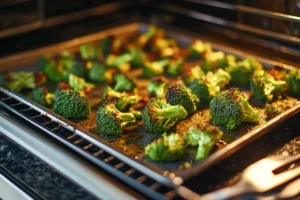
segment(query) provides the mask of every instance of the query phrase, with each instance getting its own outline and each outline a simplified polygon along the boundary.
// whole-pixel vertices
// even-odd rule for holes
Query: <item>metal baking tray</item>
[[[240,149],[244,146],[265,134],[270,130],[274,128],[300,110],[300,102],[292,98],[288,98],[288,102],[294,102],[293,107],[280,115],[268,121],[264,120],[263,108],[256,107],[260,112],[260,123],[255,125],[245,124],[236,130],[232,131],[224,131],[224,135],[222,139],[227,145],[220,145],[207,159],[193,163],[191,168],[183,168],[183,163],[186,161],[161,163],[152,162],[143,156],[143,147],[157,136],[149,133],[145,133],[142,128],[127,132],[119,138],[109,139],[109,140],[99,136],[96,132],[95,114],[99,103],[100,92],[89,97],[92,103],[92,113],[89,119],[81,121],[72,121],[64,119],[50,110],[42,106],[37,104],[21,94],[14,93],[0,86],[0,105],[10,109],[21,116],[25,116],[17,112],[7,104],[2,102],[12,97],[28,107],[20,110],[25,113],[28,108],[38,111],[41,115],[46,116],[52,120],[49,122],[43,122],[41,126],[36,121],[31,119],[35,117],[30,116],[28,120],[37,126],[45,130],[44,125],[54,123],[74,133],[67,137],[79,137],[89,142],[94,146],[98,147],[109,153],[114,157],[135,168],[159,182],[169,186],[174,187],[181,185],[186,180],[197,175],[207,168],[219,162]],[[0,70],[38,70],[37,63],[39,55],[55,55],[62,50],[67,50],[74,53],[78,51],[80,45],[86,43],[96,43],[107,36],[113,35],[125,39],[144,31],[148,28],[149,24],[137,23],[131,23],[90,35],[35,50],[4,58],[0,62]],[[255,56],[242,51],[212,42],[208,40],[214,49],[235,55],[241,59],[246,56],[252,56],[259,60],[267,70],[274,66],[281,67],[287,70],[295,69],[294,67],[281,63]],[[194,34],[174,27],[162,26],[161,28],[165,29],[168,37],[176,39],[181,47],[187,47],[194,38],[201,39],[201,35]],[[194,123],[200,120],[205,120],[203,117],[207,111],[207,109],[198,112],[188,119],[180,123],[176,128],[179,132],[190,126]],[[58,128],[54,126],[48,127],[46,133],[64,143],[60,138],[53,133]],[[143,88],[147,85],[147,81],[138,77],[137,80],[139,87]],[[142,70],[135,70],[132,76],[138,76]],[[80,146],[73,145],[72,148],[79,151]],[[87,158],[93,161],[93,157],[88,156]]]

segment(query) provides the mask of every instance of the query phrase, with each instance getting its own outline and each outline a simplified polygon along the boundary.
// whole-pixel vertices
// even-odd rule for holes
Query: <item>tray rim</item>
[[[191,169],[186,169],[182,171],[177,171],[176,177],[171,177],[170,174],[165,175],[159,172],[163,170],[151,164],[134,158],[123,153],[119,150],[105,143],[100,137],[80,128],[72,122],[63,118],[52,111],[42,106],[35,103],[31,100],[18,93],[12,92],[4,88],[0,88],[0,90],[8,94],[17,98],[27,105],[36,109],[71,130],[75,131],[79,135],[104,149],[121,160],[135,168],[140,170],[154,179],[169,186],[179,186],[185,181],[194,176],[199,174],[204,170],[213,165],[221,161],[240,149],[263,135],[273,128],[281,123],[294,114],[300,111],[300,104],[299,104],[260,126],[240,137],[222,149],[212,154],[205,160],[201,162],[195,163]],[[59,51],[67,49],[71,51],[82,44],[99,40],[109,35],[117,35],[121,33],[118,31],[129,32],[138,31],[141,26],[148,26],[150,23],[134,22],[108,29],[92,34],[84,36],[63,42],[51,45],[0,59],[0,70],[4,68],[22,68],[19,64],[20,62],[28,64],[34,60],[36,64],[36,57],[46,54],[55,54]],[[297,68],[287,64],[271,60],[236,49],[220,44],[211,41],[205,38],[205,41],[209,41],[214,48],[244,57],[247,56],[251,56],[259,60],[260,62],[278,66],[288,70],[297,69]],[[168,29],[171,34],[184,34],[184,36],[202,39],[203,38],[200,34],[193,33],[171,26],[173,29]],[[166,28],[166,26],[162,26],[162,28]]]

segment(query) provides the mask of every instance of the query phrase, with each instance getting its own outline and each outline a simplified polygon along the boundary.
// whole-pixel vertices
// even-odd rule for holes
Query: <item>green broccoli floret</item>
[[[11,72],[6,74],[6,86],[11,90],[17,92],[21,91],[23,89],[32,89],[36,87],[35,74],[32,72],[25,72],[21,71],[19,72]]]
[[[84,44],[80,46],[80,54],[82,58],[87,60],[91,60],[96,58],[98,53],[96,48],[93,45],[89,44]]]
[[[142,48],[147,47],[147,46],[150,42],[153,37],[161,30],[159,29],[155,26],[150,26],[147,31],[139,35],[138,40],[138,42],[139,46],[144,47]]]
[[[125,91],[128,92],[132,91],[135,87],[135,82],[132,80],[131,80],[126,76],[122,74],[115,74],[113,75],[113,79],[115,83],[115,84],[113,88],[115,90],[121,92]]]
[[[210,44],[211,43],[206,43],[200,40],[195,40],[189,47],[189,57],[191,57],[193,59],[198,59],[205,55],[207,53],[208,53],[212,52],[212,48]]]
[[[202,78],[206,75],[205,74],[201,68],[200,66],[197,66],[193,67],[189,69],[184,71],[183,78],[184,76],[184,82],[187,84],[191,83],[194,79],[204,79]]]
[[[289,72],[286,77],[286,81],[288,86],[289,91],[294,95],[299,97],[300,95],[300,70],[293,70]]]
[[[219,66],[226,58],[224,52],[210,52],[205,54],[203,62],[201,66],[203,71],[206,73],[209,71],[213,71],[214,69],[219,68]]]
[[[101,41],[100,47],[101,45],[101,54],[104,61],[108,56],[108,55],[113,53],[117,51],[119,51],[119,50],[121,46],[121,41],[120,41],[114,36],[109,36],[105,38]]]
[[[121,98],[122,94],[121,92],[118,92],[114,90],[109,86],[107,86],[103,89],[102,94],[102,99],[105,100],[109,100],[109,101],[114,99],[118,99]]]
[[[284,92],[287,89],[285,81],[276,81],[273,76],[262,70],[256,70],[250,82],[250,88],[253,93],[254,96],[263,101],[267,101],[268,102],[272,101],[275,94]]]
[[[163,75],[166,68],[169,62],[169,60],[167,59],[162,59],[162,60],[151,62],[147,61],[143,67],[143,72],[145,76],[151,78],[157,76]]]
[[[255,59],[256,58],[250,57],[246,57],[242,62],[243,65],[249,65],[252,74],[257,70],[263,70],[263,67],[260,62]]]
[[[177,76],[181,74],[183,67],[183,59],[181,58],[177,58],[179,59],[171,59],[170,58],[169,63],[166,70],[167,74],[171,76]]]
[[[192,93],[196,95],[198,97],[199,101],[199,105],[206,105],[210,103],[211,99],[219,93],[224,86],[228,84],[231,78],[230,74],[222,69],[220,69],[215,73],[211,72],[208,72],[206,76],[202,77],[202,79],[196,79],[192,81],[189,85],[190,90],[191,88]]]
[[[182,105],[189,115],[192,115],[197,109],[197,108],[196,104],[198,99],[195,95],[191,93],[190,89],[186,87],[182,84],[173,84],[168,87],[167,88],[165,97],[168,103],[172,105]]]
[[[243,95],[240,90],[234,88],[229,89],[218,94],[214,97],[210,103],[210,116],[211,114],[213,124],[218,125],[223,125],[229,130],[235,129],[238,126],[243,122],[257,123],[259,118],[259,112],[251,107],[251,106],[247,100]]]
[[[125,54],[117,55],[111,54],[107,57],[106,61],[106,65],[110,67],[116,68],[122,72],[128,72],[130,70],[131,66],[130,62],[132,61],[132,55],[129,53],[123,53]]]
[[[196,126],[197,127],[191,127],[184,136],[185,144],[188,146],[193,146],[198,147],[198,149],[196,155],[196,160],[201,160],[206,158],[216,144],[221,138],[223,134],[223,133],[218,127],[214,126],[211,125],[207,123],[203,123],[199,122]]]
[[[172,127],[181,120],[185,119],[188,115],[186,111],[183,106],[178,106],[180,105],[173,106],[168,103],[167,102],[165,98],[153,98],[148,101],[146,106],[142,114],[142,118],[144,125],[146,131],[152,133],[161,133],[167,131],[168,129]]]
[[[119,136],[122,134],[125,127],[136,124],[136,120],[133,114],[131,113],[123,113],[117,109],[114,102],[107,102],[107,103],[99,107],[99,108],[96,115],[96,120],[98,132],[107,135]]]
[[[119,97],[116,101],[116,108],[117,106],[118,110],[123,111],[128,111],[128,110],[130,106],[138,103],[140,98],[138,97],[140,96],[135,95],[131,95],[126,93],[122,93],[120,99]]]
[[[163,137],[158,139],[154,141],[150,144],[145,147],[145,155],[154,161],[159,162],[174,161],[182,159],[184,155],[184,141],[180,135],[172,133],[173,134],[168,135],[164,134]]]
[[[89,89],[93,89],[95,86],[94,84],[86,82],[85,81],[83,78],[80,78],[72,74],[70,74],[69,77],[69,84],[71,88],[75,91],[81,91],[87,88]]]
[[[43,71],[49,79],[56,82],[63,81],[67,81],[70,73],[80,77],[84,77],[85,75],[85,69],[83,64],[76,61],[74,55],[68,52],[64,51],[59,55],[58,61],[56,61],[53,57],[47,56],[43,58],[40,59],[45,61],[39,63],[43,66],[40,66]]]
[[[235,65],[230,66],[226,68],[226,71],[230,73],[232,80],[231,78],[231,83],[234,85],[244,87],[249,86],[249,80],[251,79],[252,75],[252,70],[250,67],[250,65],[244,62],[238,62],[238,64],[234,66]]]
[[[81,94],[75,91],[57,90],[56,90],[55,94],[54,107],[54,112],[68,119],[84,119],[86,118],[90,115],[91,111],[91,106],[89,102],[85,97],[79,95]]]
[[[160,76],[162,77],[156,77],[152,79],[147,88],[149,93],[150,93],[150,95],[158,97],[163,97],[165,95],[166,89],[168,85],[167,81],[164,77]]]
[[[112,81],[112,75],[111,71],[107,70],[104,65],[97,62],[91,62],[92,66],[89,71],[88,73],[89,79],[90,80],[97,83],[103,83],[107,81],[109,82]]]
[[[132,58],[130,62],[133,68],[134,67],[139,67],[143,66],[144,62],[146,56],[142,51],[135,48],[130,48],[128,51],[128,52],[131,56]]]
[[[42,105],[47,107],[51,107],[53,105],[55,97],[53,93],[49,93],[45,87],[40,87],[33,89],[32,93],[32,97],[33,101],[34,101]]]

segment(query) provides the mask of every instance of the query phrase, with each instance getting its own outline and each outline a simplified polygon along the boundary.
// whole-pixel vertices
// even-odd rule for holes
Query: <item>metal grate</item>
[[[64,125],[54,120],[27,104],[26,104],[6,91],[2,88],[0,88],[0,106],[4,107],[18,116],[33,124],[47,134],[55,138],[65,145],[94,163],[95,164],[107,171],[136,189],[154,199],[182,199],[173,188],[165,186],[151,178],[137,169],[124,162],[102,148],[85,138],[76,133],[76,131],[72,131]]]

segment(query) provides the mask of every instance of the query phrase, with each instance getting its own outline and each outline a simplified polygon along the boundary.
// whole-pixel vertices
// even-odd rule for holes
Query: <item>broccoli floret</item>
[[[51,107],[53,105],[55,97],[53,93],[49,93],[45,87],[40,87],[33,89],[32,93],[32,97],[33,101],[34,101],[42,105],[47,107]]]
[[[199,105],[205,105],[209,104],[212,98],[217,95],[226,84],[228,84],[231,78],[230,74],[222,69],[219,69],[216,73],[210,72],[208,72],[206,76],[202,77],[202,79],[196,79],[192,81],[189,85],[189,87],[191,90],[193,94],[194,94],[198,97],[199,101]]]
[[[79,92],[73,91],[60,90],[56,90],[55,94],[54,107],[54,112],[68,119],[84,119],[88,117],[90,115],[91,111],[91,106],[89,102],[85,97],[81,96]]]
[[[129,53],[125,53],[118,56],[113,54],[111,54],[107,57],[106,64],[107,66],[111,67],[116,68],[122,72],[128,72],[130,70],[131,66],[130,62],[132,61],[132,55]]]
[[[56,82],[63,81],[67,81],[70,73],[80,77],[84,77],[85,75],[85,69],[83,64],[76,61],[74,55],[68,52],[64,51],[59,55],[58,61],[57,61],[52,57],[48,56],[41,59],[44,59],[44,62],[39,62],[44,66],[39,66],[41,67],[43,71],[49,79]]]
[[[115,84],[113,88],[115,90],[121,92],[125,91],[128,92],[132,91],[135,87],[135,82],[132,80],[131,80],[126,76],[122,74],[114,74],[113,77],[114,82],[115,80]]]
[[[196,160],[201,160],[206,158],[216,144],[221,138],[223,134],[223,133],[218,127],[214,126],[211,125],[207,123],[203,123],[199,122],[196,126],[197,127],[191,127],[184,136],[185,144],[188,146],[193,146],[198,147],[198,149],[196,155]]]
[[[272,105],[268,104],[267,104],[265,108],[265,113],[267,117],[267,119],[271,119],[282,113],[283,111],[280,107],[276,107]]]
[[[179,56],[180,50],[176,41],[172,39],[168,39],[161,37],[155,37],[154,40],[153,46],[154,51],[158,51],[160,57],[162,58],[171,57],[175,58],[175,57]]]
[[[219,67],[226,58],[224,52],[211,52],[206,54],[205,54],[203,62],[201,66],[203,71],[206,73],[209,71],[213,71],[213,69],[215,69]]]
[[[266,72],[273,76],[275,79],[276,80],[283,80],[283,82],[286,78],[287,73],[286,72],[283,68],[275,66],[270,70],[267,70]]]
[[[120,136],[122,134],[125,127],[136,124],[136,120],[133,114],[131,113],[123,113],[117,109],[114,102],[107,102],[107,103],[99,107],[98,112],[97,110],[96,120],[98,132],[102,133],[106,135]]]
[[[163,137],[158,139],[154,141],[150,144],[145,147],[145,155],[154,161],[161,162],[170,161],[174,161],[182,159],[184,155],[184,141],[180,135],[172,133],[172,134],[168,135],[164,134]]]
[[[143,71],[145,76],[151,78],[157,76],[159,76],[163,74],[169,62],[169,60],[167,59],[162,59],[162,60],[151,62],[147,61],[143,67]]]
[[[289,91],[294,95],[299,97],[300,95],[300,70],[293,70],[289,72],[286,77],[286,81],[288,86]]]
[[[119,39],[114,36],[109,36],[105,38],[101,41],[100,47],[101,45],[100,51],[99,53],[104,61],[108,56],[110,54],[119,54],[121,51],[123,47],[123,45],[120,39]]]
[[[268,102],[272,101],[275,94],[284,92],[287,89],[285,81],[276,81],[273,76],[262,70],[256,70],[250,82],[250,88],[253,93],[254,96],[263,101],[267,101]]]
[[[208,53],[212,52],[212,48],[210,44],[211,43],[206,43],[200,40],[195,40],[189,47],[189,57],[191,57],[193,59],[198,59],[205,55],[207,53]]]
[[[98,53],[97,52],[96,48],[93,45],[89,44],[84,44],[80,46],[80,54],[82,58],[87,60],[91,60],[96,58]]]
[[[141,119],[142,117],[142,113],[140,111],[136,110],[135,109],[131,107],[132,108],[129,108],[128,112],[132,113],[135,117],[137,119]]]
[[[184,80],[186,84],[192,83],[191,82],[195,79],[204,79],[202,78],[206,75],[205,74],[201,68],[200,66],[196,66],[189,69],[190,70],[185,70],[183,76],[184,76]]]
[[[144,33],[139,35],[138,39],[138,43],[140,47],[147,48],[145,47],[149,46],[149,44],[154,36],[158,34],[158,32],[163,32],[155,26],[149,26],[148,30]]]
[[[139,67],[143,66],[146,55],[140,50],[134,48],[130,48],[128,51],[132,58],[130,62],[133,68],[134,67]]]
[[[171,59],[170,58],[169,63],[166,70],[167,74],[173,76],[177,76],[181,74],[183,67],[183,59],[181,58],[177,59]]]
[[[163,77],[156,77],[152,79],[147,88],[149,93],[150,93],[150,95],[158,97],[162,97],[164,96],[166,91],[166,87],[168,86],[167,80]]]
[[[103,89],[102,94],[102,99],[105,100],[109,100],[109,101],[114,99],[118,99],[121,98],[122,94],[121,92],[118,92],[114,90],[109,86],[107,86]]]
[[[197,97],[191,93],[190,89],[181,84],[172,84],[167,88],[165,97],[166,97],[167,102],[172,105],[182,105],[189,115],[193,114],[197,109],[196,102],[197,104]]]
[[[112,75],[111,71],[106,69],[104,65],[97,62],[92,62],[92,66],[89,71],[88,75],[90,80],[97,83],[103,83],[107,81],[109,82],[112,81]]]
[[[184,107],[179,105],[173,106],[168,103],[167,102],[165,98],[153,98],[148,101],[146,106],[142,114],[142,118],[146,131],[152,133],[161,133],[166,131],[170,128],[172,127],[181,120],[187,118],[188,114],[184,108]]]
[[[122,93],[120,99],[119,97],[116,101],[116,108],[117,106],[118,110],[123,111],[128,111],[128,110],[130,106],[138,103],[140,98],[138,97],[140,96],[135,95],[131,95],[126,93]]]
[[[240,90],[234,88],[229,89],[218,94],[214,97],[210,103],[210,116],[211,114],[213,124],[218,125],[223,125],[230,130],[234,129],[238,126],[243,122],[257,123],[259,118],[259,112],[251,107],[251,106],[247,100],[243,95]]]
[[[226,71],[230,73],[232,80],[231,78],[231,83],[234,85],[244,87],[249,86],[249,80],[251,79],[252,75],[252,70],[249,64],[250,63],[244,62],[238,62],[238,64],[237,65],[233,65],[226,68]]]
[[[80,92],[78,91],[82,91],[87,88],[89,89],[93,89],[95,86],[94,84],[86,82],[85,81],[83,78],[80,78],[72,74],[70,74],[69,77],[69,84],[71,88],[75,91]]]
[[[35,78],[35,76],[33,72],[25,72],[22,71],[18,72],[12,72],[8,73],[5,75],[6,79],[6,86],[11,90],[17,92],[21,91],[23,89],[32,89],[36,87]]]
[[[243,65],[249,65],[252,74],[257,70],[263,70],[263,67],[260,62],[255,59],[256,58],[250,57],[246,57],[242,62]]]

